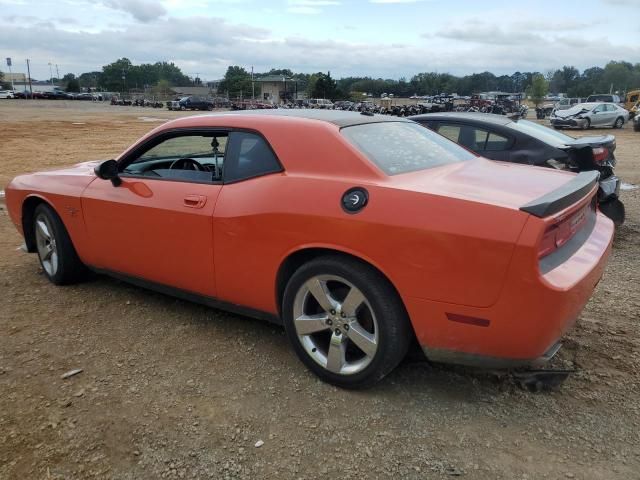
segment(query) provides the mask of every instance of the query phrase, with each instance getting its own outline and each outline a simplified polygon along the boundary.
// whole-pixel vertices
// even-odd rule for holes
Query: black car
[[[640,115],[638,114],[636,114],[633,119],[633,128],[635,132],[640,132]]]
[[[60,90],[53,90],[55,91],[51,91],[43,92],[43,98],[48,99],[62,99],[64,100],[69,99],[73,99],[72,95],[66,92],[64,92]]]
[[[197,96],[188,96],[190,97],[185,97],[179,100],[179,106],[181,110],[213,110],[214,104],[212,100],[203,97]]]
[[[431,129],[474,152],[489,159],[554,168],[576,172],[594,170],[600,171],[600,186],[598,197],[601,211],[619,225],[623,223],[625,215],[624,206],[619,199],[620,179],[614,175],[616,142],[614,135],[586,136],[577,139],[534,122],[493,114],[462,112],[447,112],[413,116],[409,118]]]

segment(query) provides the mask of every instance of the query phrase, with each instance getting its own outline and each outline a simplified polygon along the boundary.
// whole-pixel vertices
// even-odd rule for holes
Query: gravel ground
[[[472,479],[640,479],[640,294],[640,189],[622,192],[629,220],[618,231],[608,269],[556,362],[577,371],[555,392],[533,394],[519,388],[509,376],[429,364],[417,356],[406,361],[380,385],[363,392],[344,391],[320,382],[296,359],[281,328],[162,296],[102,276],[77,286],[57,287],[49,284],[37,265],[37,258],[17,250],[22,241],[6,215],[0,214],[0,479],[149,479],[170,478],[250,479],[379,478],[435,479],[457,477]],[[112,157],[159,122],[185,113],[87,103],[19,100],[0,102],[1,188],[17,173],[51,168],[85,160]],[[614,133],[618,139],[619,174],[627,183],[640,184],[640,135],[627,127]],[[63,373],[80,368],[83,372],[62,380]]]

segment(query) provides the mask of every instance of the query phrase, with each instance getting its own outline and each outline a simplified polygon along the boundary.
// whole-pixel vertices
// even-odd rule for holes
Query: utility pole
[[[48,65],[50,69],[50,82],[53,87],[53,82],[52,67],[52,63],[50,62],[49,61]]]
[[[56,68],[56,72],[57,76],[56,77],[58,80],[59,82],[60,79],[58,67],[57,63],[55,66]]]
[[[255,67],[251,66],[251,73],[252,91],[252,101],[255,102],[255,93],[254,74],[254,68]]]
[[[32,81],[30,73],[30,60],[28,59],[26,59],[27,68],[28,72],[29,85],[30,93],[30,98],[33,99]]]

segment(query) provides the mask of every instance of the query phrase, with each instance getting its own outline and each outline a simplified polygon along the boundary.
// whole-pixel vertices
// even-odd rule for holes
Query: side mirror
[[[104,180],[110,180],[113,186],[118,186],[123,182],[119,176],[118,167],[116,160],[107,160],[101,163],[94,168],[94,171],[97,176],[98,177]]]

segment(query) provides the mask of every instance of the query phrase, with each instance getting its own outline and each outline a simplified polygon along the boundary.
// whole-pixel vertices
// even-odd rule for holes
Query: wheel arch
[[[384,272],[382,268],[369,259],[352,252],[333,247],[325,246],[306,246],[290,252],[281,262],[276,275],[275,288],[275,297],[278,314],[282,315],[282,303],[285,289],[289,280],[296,270],[306,263],[314,259],[322,256],[331,255],[340,256],[352,259],[375,270],[394,290],[404,307],[403,299],[391,278]]]
[[[35,253],[36,251],[35,231],[33,225],[33,221],[36,208],[41,204],[46,204],[55,211],[56,210],[52,203],[45,198],[36,194],[30,195],[25,198],[22,204],[22,212],[21,219],[24,238],[28,253]]]

